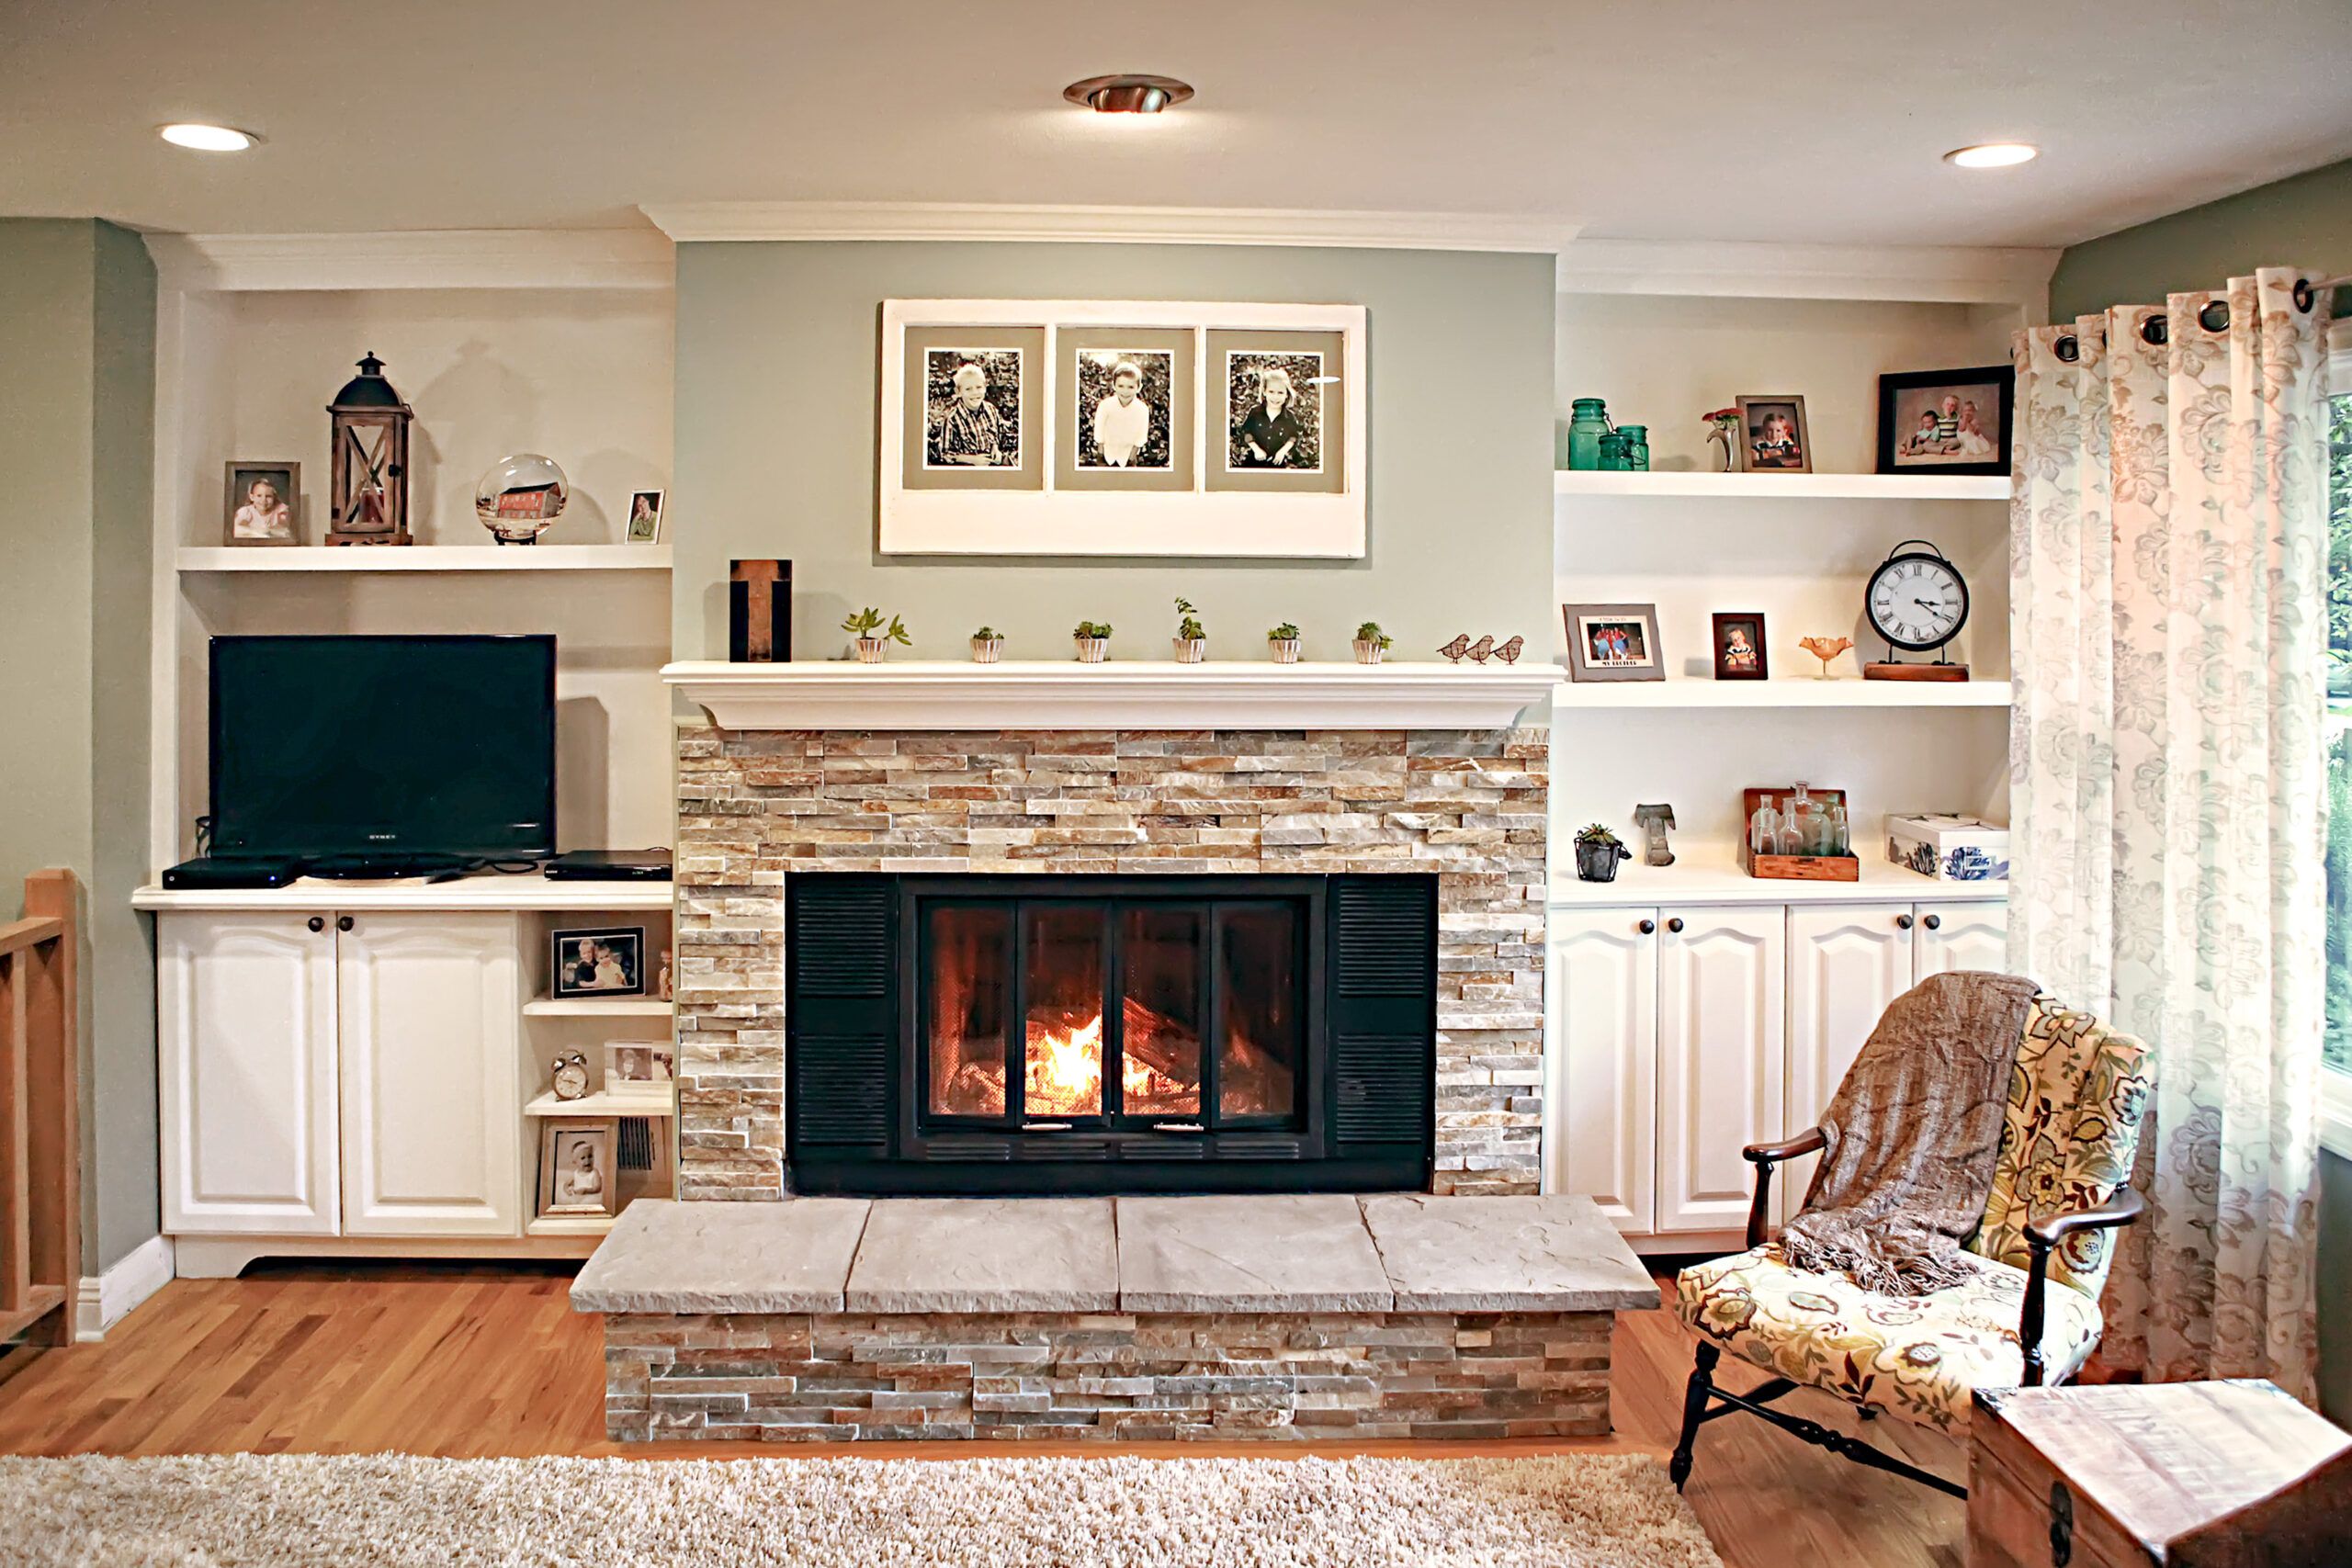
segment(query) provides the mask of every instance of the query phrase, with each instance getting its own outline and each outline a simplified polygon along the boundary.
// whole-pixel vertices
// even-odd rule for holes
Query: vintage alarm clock
[[[1865,592],[1865,615],[1872,630],[1890,646],[1888,660],[1864,665],[1867,679],[1956,682],[1968,680],[1968,666],[1949,660],[1941,652],[1966,624],[1970,606],[1969,589],[1961,572],[1939,549],[1924,539],[1902,541],[1871,576]],[[1924,653],[1936,652],[1934,662],[1903,662],[1899,652]]]
[[[583,1098],[588,1090],[588,1070],[583,1054],[576,1051],[566,1055],[560,1055],[552,1060],[552,1090],[560,1100],[571,1100]]]

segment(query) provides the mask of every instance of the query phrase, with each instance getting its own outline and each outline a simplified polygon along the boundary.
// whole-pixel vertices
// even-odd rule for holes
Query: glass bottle
[[[1748,834],[1748,844],[1752,855],[1768,855],[1780,853],[1778,847],[1781,819],[1771,796],[1768,795],[1760,797],[1758,807],[1750,820]]]
[[[1851,854],[1851,846],[1849,814],[1845,804],[1840,800],[1832,803],[1826,815],[1827,830],[1826,844],[1823,852],[1827,855],[1842,857]]]
[[[1781,853],[1800,856],[1814,853],[1815,817],[1816,807],[1804,783],[1801,781],[1796,784],[1784,813],[1781,833]]]
[[[1647,471],[1650,467],[1650,456],[1645,426],[1638,424],[1623,424],[1616,427],[1623,443],[1623,468],[1631,471]]]
[[[1601,438],[1611,428],[1603,400],[1599,398],[1580,398],[1573,400],[1567,439],[1568,468],[1573,470],[1599,470],[1601,466]]]

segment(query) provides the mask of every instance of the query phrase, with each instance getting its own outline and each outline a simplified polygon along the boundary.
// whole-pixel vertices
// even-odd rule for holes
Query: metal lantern
[[[326,541],[332,545],[409,545],[408,442],[413,412],[382,375],[383,364],[371,351],[356,364],[360,373],[344,386],[327,410],[331,417],[330,525]]]

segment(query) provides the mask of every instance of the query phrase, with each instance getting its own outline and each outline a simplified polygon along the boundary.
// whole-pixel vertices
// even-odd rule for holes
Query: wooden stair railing
[[[70,870],[53,869],[33,873],[25,883],[26,919],[0,926],[0,1342],[19,1337],[44,1344],[71,1344],[80,1268],[78,1037],[76,1016],[76,883]]]

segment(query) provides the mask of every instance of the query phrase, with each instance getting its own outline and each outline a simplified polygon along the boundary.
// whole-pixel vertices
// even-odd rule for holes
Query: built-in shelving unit
[[[1571,858],[1557,866],[1548,897],[1555,908],[1635,907],[1653,905],[1805,905],[1896,901],[1999,902],[2008,897],[2007,882],[1961,882],[1934,879],[1889,862],[1875,833],[1858,834],[1859,881],[1842,882],[1757,878],[1741,870],[1734,845],[1681,840],[1674,843],[1675,864],[1660,868],[1645,864],[1638,839],[1628,842],[1634,853],[1611,882],[1587,882],[1576,878]]]
[[[658,1096],[640,1093],[599,1091],[571,1100],[562,1100],[550,1091],[537,1095],[525,1105],[525,1115],[534,1118],[574,1117],[645,1117],[666,1119],[675,1116],[675,1100],[665,1086]]]
[[[328,572],[345,573],[431,573],[468,571],[669,571],[673,555],[668,546],[591,545],[543,545],[503,547],[493,545],[444,545],[403,547],[307,546],[266,547],[187,547],[177,551],[176,567],[181,573]]]
[[[1555,473],[1555,493],[1561,497],[1627,497],[1669,499],[1781,500],[1871,500],[1917,502],[1951,501],[2007,501],[2011,483],[2006,476],[1885,475],[1857,473],[1727,473],[1699,470],[1605,471],[1561,470]]]

